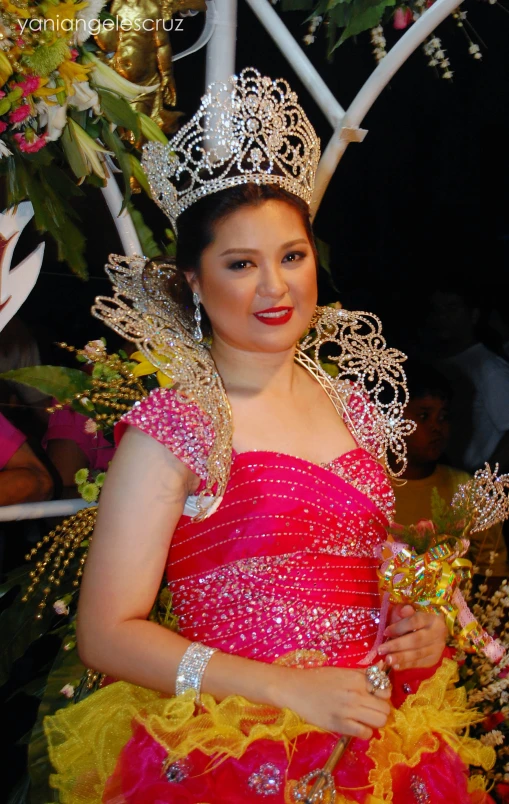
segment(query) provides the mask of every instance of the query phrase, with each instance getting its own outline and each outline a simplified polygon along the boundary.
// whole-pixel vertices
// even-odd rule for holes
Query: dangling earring
[[[202,342],[203,336],[200,324],[201,324],[200,297],[196,292],[193,292],[193,302],[195,306],[194,318],[196,326],[193,332],[193,338],[198,342]]]

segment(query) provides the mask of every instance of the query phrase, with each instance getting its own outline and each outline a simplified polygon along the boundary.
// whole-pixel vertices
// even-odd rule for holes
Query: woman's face
[[[242,207],[216,224],[214,240],[202,253],[199,277],[189,273],[187,277],[193,290],[198,293],[210,320],[215,338],[219,337],[225,344],[247,351],[277,352],[289,349],[297,342],[307,328],[317,302],[317,282],[315,257],[300,215],[290,204],[276,200],[269,200],[260,205]]]

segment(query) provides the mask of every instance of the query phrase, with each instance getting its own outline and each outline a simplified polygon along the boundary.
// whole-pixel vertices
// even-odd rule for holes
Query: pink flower
[[[60,693],[64,695],[67,698],[71,699],[74,695],[74,687],[70,684],[66,684],[60,691]]]
[[[417,534],[421,537],[426,535],[431,532],[433,534],[436,532],[434,523],[430,520],[423,520],[418,521],[415,525],[415,530]]]
[[[21,105],[16,109],[10,112],[9,119],[11,123],[19,123],[23,121],[31,115],[31,109],[30,104],[26,103]]]
[[[4,132],[7,128],[7,124],[3,121],[0,120],[0,134]]]
[[[37,76],[28,76],[26,79],[13,85],[22,89],[23,93],[23,97],[26,97],[34,92],[39,88],[40,84],[40,78]]]
[[[406,7],[398,7],[395,12],[393,22],[393,27],[397,30],[404,30],[412,23],[413,19],[412,13],[410,9]]]
[[[63,600],[58,600],[53,604],[53,608],[55,612],[59,615],[66,615],[70,612],[68,607]]]
[[[75,48],[71,48],[70,51],[71,57],[71,61],[75,61],[77,58],[79,54],[79,51]]]
[[[88,418],[84,424],[84,430],[87,434],[94,435],[97,433],[98,428],[97,424],[93,419],[89,418]]]
[[[40,136],[35,135],[34,139],[31,141],[27,140],[24,133],[17,133],[13,135],[18,146],[23,153],[35,153],[37,152],[46,145],[46,139],[44,135]]]
[[[19,47],[24,47],[25,43],[22,37],[18,37],[16,40],[16,45]]]
[[[91,341],[86,344],[83,350],[85,353],[94,356],[99,356],[106,353],[106,348],[104,343],[101,339],[97,339]]]
[[[0,90],[0,98],[3,97],[5,97],[6,93]]]

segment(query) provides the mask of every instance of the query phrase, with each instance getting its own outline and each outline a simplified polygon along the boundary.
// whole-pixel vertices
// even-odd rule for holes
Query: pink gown
[[[376,571],[394,503],[391,485],[381,465],[360,445],[324,467],[278,452],[254,451],[234,455],[227,491],[216,510],[199,523],[183,515],[172,538],[167,567],[167,579],[180,632],[185,638],[252,659],[303,668],[327,666],[364,668],[376,659],[386,622],[386,605],[381,602]],[[46,721],[51,757],[57,771],[52,780],[63,801],[151,804],[237,804],[267,800],[276,804],[295,801],[295,782],[313,770],[323,766],[338,737],[305,723],[295,713],[252,703],[234,695],[219,704],[205,693],[202,708],[195,707],[191,691],[177,698],[142,689],[123,682],[111,683],[80,704],[65,709]],[[489,802],[479,775],[469,778],[466,761],[491,765],[493,751],[456,732],[469,722],[461,692],[453,687],[456,664],[446,657],[435,669],[392,673],[394,711],[386,728],[369,742],[353,740],[335,772],[336,804],[395,802],[399,804],[465,804]],[[117,427],[117,439],[129,423],[162,442],[203,480],[206,475],[206,458],[213,434],[201,411],[170,389],[159,389],[134,407]],[[355,423],[355,398],[352,394],[350,415]]]

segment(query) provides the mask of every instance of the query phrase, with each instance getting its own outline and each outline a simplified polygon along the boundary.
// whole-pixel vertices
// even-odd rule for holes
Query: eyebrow
[[[259,253],[259,250],[246,247],[239,246],[239,247],[230,248],[221,253],[219,256],[224,256],[235,253],[235,254],[242,253]],[[299,244],[304,244],[309,245],[308,240],[304,238],[300,238],[298,239],[292,240],[282,244],[281,248],[284,249]]]

